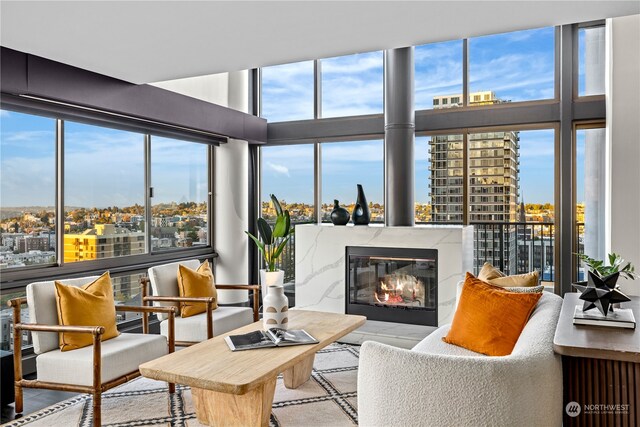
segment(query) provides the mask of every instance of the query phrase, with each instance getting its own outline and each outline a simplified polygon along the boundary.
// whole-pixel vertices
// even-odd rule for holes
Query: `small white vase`
[[[284,286],[269,286],[269,290],[267,296],[263,298],[263,323],[264,329],[277,328],[288,329],[288,298],[284,295]]]
[[[268,287],[273,285],[274,286],[283,286],[284,278],[284,270],[279,270],[272,272],[267,271],[264,269],[260,269],[260,279],[263,302],[268,293]]]

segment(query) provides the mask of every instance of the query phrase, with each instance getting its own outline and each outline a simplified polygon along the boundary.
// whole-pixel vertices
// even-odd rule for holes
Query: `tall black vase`
[[[352,218],[354,225],[365,225],[369,224],[370,220],[370,213],[367,201],[361,184],[357,184],[358,193],[356,203],[352,214]]]

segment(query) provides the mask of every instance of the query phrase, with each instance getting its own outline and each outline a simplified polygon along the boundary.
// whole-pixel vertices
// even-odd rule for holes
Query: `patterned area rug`
[[[356,390],[359,347],[345,344],[333,344],[317,353],[311,380],[294,390],[285,389],[280,375],[277,382],[270,423],[270,427],[289,426],[357,426],[357,403]],[[165,383],[143,378],[139,378],[103,394],[102,408],[103,414],[103,426],[124,427],[162,425],[167,426],[203,426],[196,420],[189,387],[177,385],[175,394],[170,397]],[[31,426],[71,426],[90,427],[92,418],[91,399],[89,395],[80,395],[8,423],[6,427]]]

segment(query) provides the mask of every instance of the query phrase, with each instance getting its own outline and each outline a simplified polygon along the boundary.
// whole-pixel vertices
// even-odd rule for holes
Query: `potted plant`
[[[621,276],[631,280],[634,280],[640,276],[636,273],[633,265],[629,262],[625,265],[625,260],[619,255],[615,253],[610,253],[608,256],[609,265],[604,265],[604,260],[597,260],[592,258],[585,254],[576,254],[581,261],[597,276],[607,283],[608,286],[612,288],[617,287],[616,282],[619,276]]]
[[[266,268],[260,270],[260,276],[262,288],[262,297],[264,298],[267,294],[268,286],[279,285],[283,285],[284,277],[284,271],[277,269],[276,264],[282,253],[287,243],[294,231],[291,227],[290,220],[290,215],[288,210],[283,210],[277,198],[272,193],[270,196],[277,215],[275,223],[273,227],[263,218],[258,218],[257,223],[258,237],[246,231],[244,232],[254,241],[262,255],[265,263]]]

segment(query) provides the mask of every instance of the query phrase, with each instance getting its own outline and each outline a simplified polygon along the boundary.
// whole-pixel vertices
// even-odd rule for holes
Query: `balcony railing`
[[[473,223],[474,229],[474,271],[477,275],[485,261],[490,263],[508,275],[520,274],[536,270],[540,272],[542,281],[549,282],[554,281],[554,238],[555,228],[554,223],[549,222],[529,223],[505,223],[488,222],[484,223]]]

